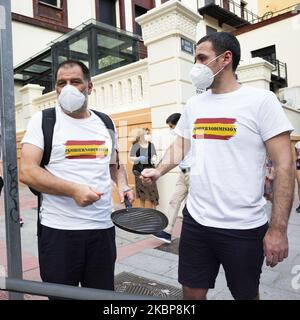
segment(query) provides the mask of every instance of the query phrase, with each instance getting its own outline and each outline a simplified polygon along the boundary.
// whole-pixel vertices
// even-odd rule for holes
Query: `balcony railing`
[[[268,61],[274,65],[274,68],[272,72],[272,75],[277,77],[278,81],[280,79],[287,81],[287,64],[278,60],[279,59],[273,59]]]
[[[222,21],[220,22],[225,23],[233,26],[237,26],[241,24],[257,22],[259,20],[259,16],[255,14],[251,11],[247,9],[243,6],[231,0],[200,0],[198,3],[198,10],[200,14],[206,14],[212,16],[217,19]]]

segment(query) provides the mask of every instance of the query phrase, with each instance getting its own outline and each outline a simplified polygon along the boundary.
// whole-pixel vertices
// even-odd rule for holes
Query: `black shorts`
[[[82,287],[86,287],[99,289],[114,290],[114,268],[116,257],[115,228],[92,230],[62,230],[41,226],[41,232],[38,241],[40,272],[42,280],[46,282],[78,286],[80,283]]]
[[[218,274],[221,263],[224,269],[228,286],[232,294],[235,299],[254,299],[259,294],[259,284],[262,264],[264,260],[263,243],[263,239],[268,227],[268,223],[258,228],[245,230],[225,229],[209,227],[204,226],[196,222],[190,215],[185,206],[183,213],[183,224],[179,247],[179,282],[184,286],[192,288],[201,288],[205,289],[214,288],[216,278]]]

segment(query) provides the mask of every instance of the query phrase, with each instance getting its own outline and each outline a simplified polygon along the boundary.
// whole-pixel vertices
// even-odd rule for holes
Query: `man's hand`
[[[140,179],[141,179],[143,184],[147,185],[151,184],[159,179],[161,175],[160,171],[157,169],[144,169],[141,173]]]
[[[281,231],[277,229],[272,229],[272,227],[270,227],[267,232],[264,238],[264,254],[266,257],[266,265],[268,266],[275,267],[278,263],[283,261],[284,259],[288,257],[288,240],[286,231]]]
[[[79,184],[75,186],[74,187],[74,191],[72,195],[72,197],[75,201],[80,207],[85,207],[92,204],[97,201],[100,200],[101,197],[104,193],[99,192],[86,185],[83,185]]]
[[[135,194],[132,188],[131,188],[127,186],[125,187],[119,188],[119,192],[120,202],[123,203],[124,203],[124,200],[125,196],[127,197],[130,203],[133,203],[135,199]]]

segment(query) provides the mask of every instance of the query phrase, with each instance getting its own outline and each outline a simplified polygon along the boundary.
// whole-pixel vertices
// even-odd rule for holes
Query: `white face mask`
[[[192,82],[196,88],[200,91],[204,91],[211,86],[214,80],[214,77],[224,69],[224,67],[221,69],[215,74],[213,74],[213,71],[207,66],[223,54],[223,52],[205,65],[200,63],[195,63],[192,67],[191,72],[190,70],[190,75]]]
[[[146,134],[144,137],[144,139],[148,142],[150,142],[152,137],[151,136],[150,134]]]
[[[75,87],[71,85],[68,85],[64,86],[59,95],[58,100],[59,104],[62,108],[68,112],[73,112],[78,110],[83,107],[86,101],[86,96]]]
[[[170,133],[172,136],[176,136],[177,135],[172,127],[171,129],[170,127]]]

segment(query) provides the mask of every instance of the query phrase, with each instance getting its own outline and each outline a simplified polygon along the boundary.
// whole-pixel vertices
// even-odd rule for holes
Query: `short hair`
[[[228,32],[215,32],[213,33],[205,36],[200,39],[197,44],[198,45],[204,42],[208,41],[212,43],[213,48],[216,53],[217,56],[222,54],[223,53],[228,50],[232,52],[232,68],[234,72],[236,70],[239,63],[240,62],[241,54],[240,44],[237,38],[232,34]]]
[[[179,113],[174,113],[170,115],[166,120],[166,124],[171,123],[173,125],[177,125],[177,123],[179,120],[181,116],[181,114]]]
[[[89,81],[91,81],[91,77],[90,72],[86,65],[80,61],[76,60],[66,60],[59,64],[56,70],[55,75],[55,81],[57,80],[57,76],[58,72],[60,69],[68,66],[71,67],[76,66],[76,65],[80,67],[82,71],[84,76],[84,80]]]

